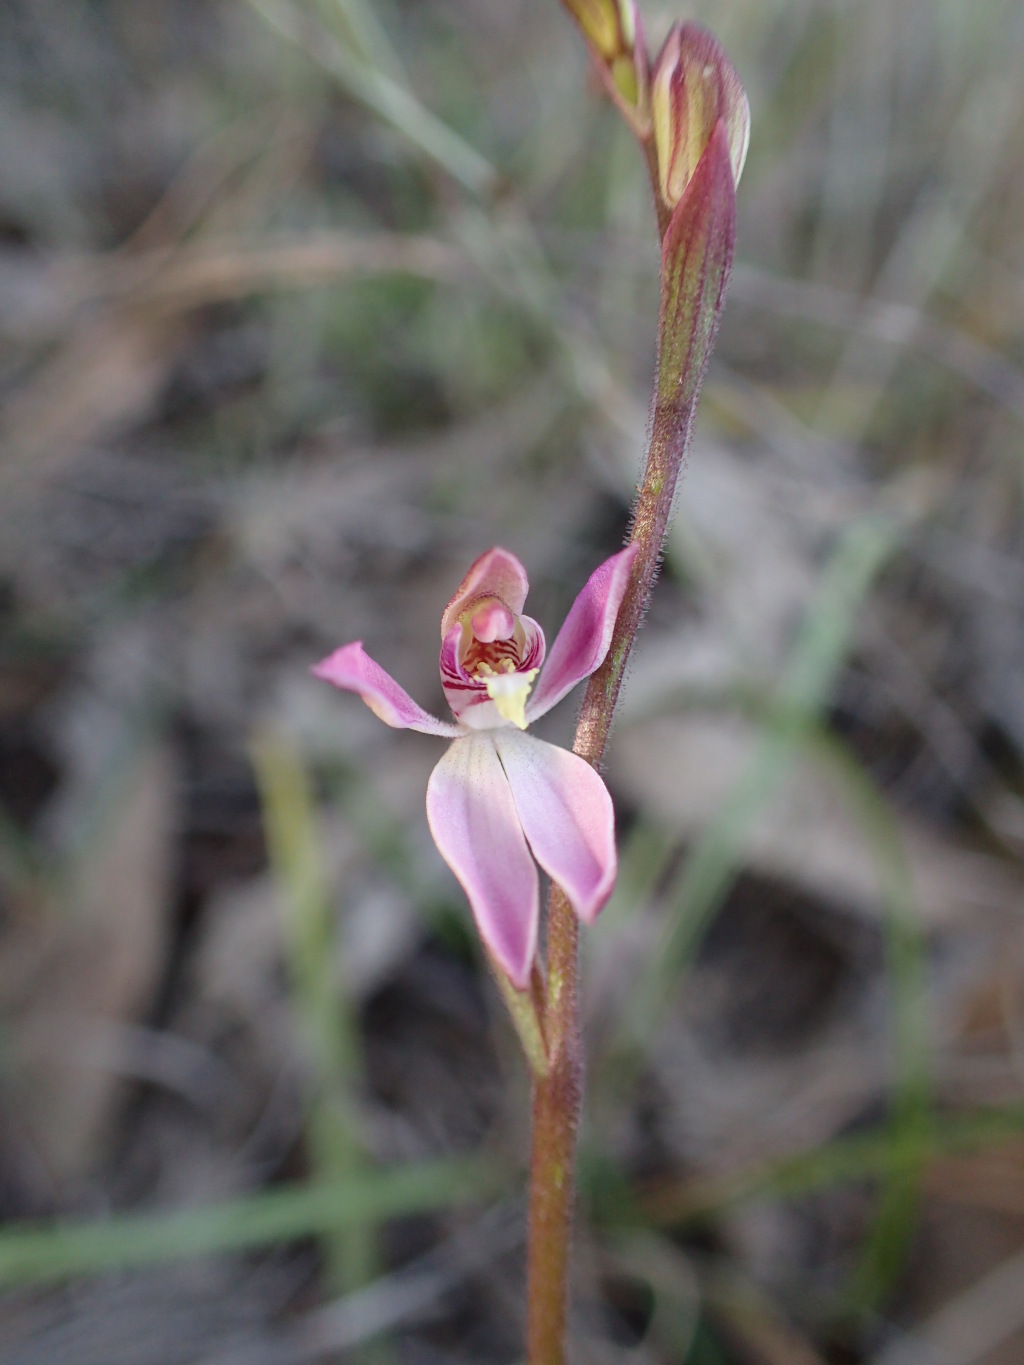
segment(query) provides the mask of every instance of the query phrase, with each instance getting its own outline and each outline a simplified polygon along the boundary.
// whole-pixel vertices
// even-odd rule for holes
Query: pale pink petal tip
[[[427,817],[435,844],[467,894],[480,934],[492,955],[518,989],[526,989],[536,950],[539,913],[538,873],[529,852],[506,775],[489,736],[470,735],[453,742],[434,769],[427,787]]]
[[[499,731],[492,737],[508,779],[518,815],[533,855],[548,874],[563,889],[577,914],[586,922],[593,922],[613,891],[617,872],[613,806],[609,793],[597,772],[579,756],[533,737],[512,731]]]
[[[340,648],[312,668],[313,674],[343,690],[358,694],[369,708],[386,724],[395,728],[410,728],[424,733],[450,738],[460,733],[458,727],[438,720],[421,708],[387,672],[364,652],[361,642],[353,642]]]
[[[543,715],[569,692],[576,684],[596,670],[607,655],[618,614],[638,548],[634,543],[602,563],[592,574],[575,601],[549,652],[546,662],[527,708],[527,718],[531,721]]]

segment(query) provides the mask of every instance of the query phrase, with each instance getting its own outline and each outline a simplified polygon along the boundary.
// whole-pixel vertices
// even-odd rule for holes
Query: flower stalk
[[[608,92],[638,138],[648,164],[662,252],[657,358],[645,472],[634,498],[628,546],[593,570],[549,649],[541,625],[524,613],[528,576],[516,556],[498,546],[475,559],[441,617],[439,672],[452,720],[430,716],[357,642],[342,645],[312,669],[317,677],[362,699],[383,723],[450,741],[427,783],[426,815],[437,848],[464,889],[498,984],[517,1029],[534,1078],[529,1225],[527,1335],[529,1365],[564,1365],[576,1137],[584,1087],[578,999],[578,921],[592,922],[611,895],[616,874],[613,802],[598,773],[629,656],[648,605],[690,441],[696,406],[716,336],[733,257],[737,187],[749,136],[749,112],[741,84],[715,38],[695,25],[674,25],[656,61],[650,65],[635,0],[562,0],[582,30]],[[571,754],[524,732],[584,679],[589,678]],[[540,911],[538,867],[550,876],[545,973],[538,957]]]
[[[548,904],[548,1003],[547,1008],[548,1068],[545,1074],[534,1078],[532,1110],[532,1142],[529,1202],[527,1352],[530,1365],[561,1365],[565,1341],[576,1141],[583,1094],[583,1052],[579,1026],[578,987],[578,922],[561,890],[553,883]]]
[[[650,77],[646,44],[641,19],[634,0],[561,0],[577,24],[588,46],[595,69],[609,96],[635,134],[642,140],[650,135]]]
[[[651,83],[653,126],[638,132],[650,173],[662,250],[660,315],[646,466],[633,501],[629,544],[636,551],[607,654],[587,685],[574,740],[573,751],[595,768],[602,762],[627,663],[651,596],[680,477],[686,464],[698,398],[714,345],[733,259],[736,213],[736,186],[746,153],[750,117],[742,87],[715,38],[692,25],[676,25],[654,65]],[[534,1076],[529,1215],[527,1337],[529,1365],[564,1365],[576,1139],[582,1100],[583,1054],[579,1025],[578,922],[563,892],[553,883],[548,902],[548,995],[543,1028],[548,1043],[547,1070]]]

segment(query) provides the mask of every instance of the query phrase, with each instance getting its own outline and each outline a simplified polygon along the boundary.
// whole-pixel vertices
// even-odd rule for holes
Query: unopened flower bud
[[[638,133],[647,137],[650,128],[648,111],[649,89],[648,57],[642,34],[639,29],[635,0],[562,0],[565,6],[579,25],[590,47],[601,75],[612,97]]]
[[[621,26],[621,10],[617,0],[565,0],[566,6],[578,23],[584,34],[595,50],[606,62],[611,62],[623,49]]]
[[[750,125],[749,106],[742,84],[716,37],[696,24],[675,23],[654,65],[651,78],[651,109],[661,195],[668,208],[676,206],[702,157],[718,120],[722,120],[728,144],[734,184],[738,184],[747,152]]]

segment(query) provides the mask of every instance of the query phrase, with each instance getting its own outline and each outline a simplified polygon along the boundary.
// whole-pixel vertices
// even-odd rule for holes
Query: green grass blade
[[[360,1136],[357,1094],[363,1072],[357,1022],[345,996],[336,966],[334,905],[325,865],[311,783],[299,753],[281,737],[265,733],[254,742],[253,755],[263,808],[271,866],[280,890],[284,909],[283,930],[294,1009],[302,1031],[313,1074],[307,1116],[311,1155],[317,1177],[323,1180],[357,1175],[369,1166]],[[372,1277],[374,1250],[369,1230],[350,1224],[326,1239],[325,1249],[336,1286],[341,1291],[355,1289]]]
[[[691,958],[740,867],[745,839],[751,823],[785,776],[826,700],[830,686],[846,655],[856,615],[874,578],[896,545],[896,529],[891,523],[870,519],[852,525],[842,537],[826,568],[818,598],[809,611],[779,691],[770,724],[747,769],[709,829],[690,853],[670,901],[662,949],[652,955],[650,969],[633,996],[633,1008],[625,1024],[635,1046],[649,1039]]]
[[[0,1230],[0,1285],[55,1282],[78,1276],[130,1270],[198,1257],[243,1252],[331,1233],[340,1228],[367,1227],[391,1219],[478,1201],[496,1188],[496,1168],[471,1159],[419,1163],[391,1169],[363,1171],[357,1178],[273,1189],[211,1206],[169,1212],[120,1214],[102,1222],[13,1225]]]
[[[345,92],[397,131],[413,146],[440,166],[475,197],[488,199],[496,187],[499,178],[490,163],[455,131],[423,106],[407,88],[378,67],[361,60],[332,35],[322,34],[324,41],[308,42],[305,31],[305,16],[293,6],[276,0],[249,0],[253,7],[277,33],[298,46],[334,77]]]
[[[889,1126],[893,1142],[903,1148],[919,1143],[922,1159],[884,1172],[879,1203],[850,1292],[857,1308],[873,1307],[889,1291],[903,1267],[917,1218],[920,1183],[931,1121],[931,1097],[926,946],[916,915],[911,877],[893,815],[874,782],[842,744],[822,732],[811,740],[815,755],[838,778],[841,791],[863,831],[873,855],[879,884],[892,1016],[892,1103]]]
[[[611,1202],[601,1202],[601,1188],[612,1186],[606,1171],[599,1172],[600,1183],[590,1191],[602,1220],[607,1223],[642,1222],[657,1226],[687,1226],[711,1221],[726,1211],[755,1200],[795,1198],[850,1182],[918,1171],[928,1161],[984,1149],[995,1144],[1019,1138],[1024,1131],[1024,1104],[959,1115],[935,1117],[927,1127],[893,1129],[889,1124],[874,1131],[850,1135],[795,1155],[764,1161],[735,1174],[706,1181],[693,1180],[675,1187],[662,1184],[648,1197],[630,1197],[623,1182],[617,1182]]]

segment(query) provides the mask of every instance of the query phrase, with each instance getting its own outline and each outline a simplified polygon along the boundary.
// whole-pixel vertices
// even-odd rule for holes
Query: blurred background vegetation
[[[642,451],[657,299],[656,239],[641,159],[589,73],[581,42],[554,0],[9,0],[0,12],[0,1355],[6,1365],[277,1365],[348,1360],[447,1365],[516,1361],[521,1341],[527,1081],[457,889],[427,837],[422,798],[437,743],[394,731],[308,676],[309,664],[355,637],[435,711],[439,613],[472,557],[500,542],[531,569],[531,612],[552,629],[598,559],[619,547]],[[713,25],[749,89],[754,135],[740,194],[739,260],[673,533],[606,766],[621,822],[621,887],[585,946],[589,1098],[582,1141],[573,1334],[577,1361],[670,1365],[1012,1365],[1024,1358],[1024,506],[1024,10],[1011,0],[699,0],[687,14],[649,0],[643,11],[654,44],[677,16]],[[541,729],[563,743],[572,733],[568,704]]]

